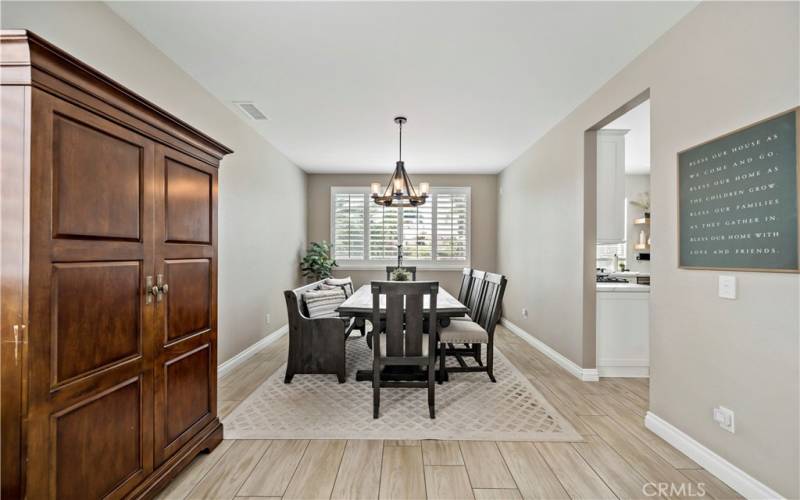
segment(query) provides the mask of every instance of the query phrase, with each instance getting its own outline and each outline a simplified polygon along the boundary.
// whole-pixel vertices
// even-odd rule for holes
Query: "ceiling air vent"
[[[267,120],[268,118],[254,103],[250,102],[234,102],[235,105],[249,117],[254,120]]]

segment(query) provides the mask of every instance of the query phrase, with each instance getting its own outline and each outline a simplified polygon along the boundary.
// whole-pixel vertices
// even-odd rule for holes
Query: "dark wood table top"
[[[363,285],[343,303],[338,307],[337,312],[343,316],[368,316],[372,314],[372,303],[373,299],[370,285]],[[437,315],[445,317],[457,317],[465,315],[469,309],[443,288],[440,287],[437,296]],[[425,295],[424,299],[423,308],[424,312],[429,312],[429,296]],[[385,296],[381,295],[381,312],[385,312]]]

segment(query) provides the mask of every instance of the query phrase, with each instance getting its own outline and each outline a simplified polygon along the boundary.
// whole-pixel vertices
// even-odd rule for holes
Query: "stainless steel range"
[[[627,279],[621,278],[601,275],[597,275],[596,280],[597,283],[628,283]]]

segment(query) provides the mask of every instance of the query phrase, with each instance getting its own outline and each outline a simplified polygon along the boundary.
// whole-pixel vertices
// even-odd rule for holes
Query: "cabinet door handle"
[[[157,277],[156,284],[153,288],[155,293],[157,293],[156,298],[159,303],[162,300],[163,296],[167,294],[169,289],[168,284],[164,283],[164,278],[163,274],[158,274]]]
[[[13,324],[14,340],[14,357],[15,363],[19,358],[19,348],[20,344],[24,343],[24,331],[27,325],[21,325]],[[20,332],[22,332],[23,339],[20,338]]]
[[[19,325],[15,324],[14,326],[13,324],[14,340],[14,355],[15,363],[18,359],[19,339],[19,332],[20,330]]]
[[[146,279],[145,292],[146,290],[146,304],[151,304],[154,297],[158,297],[158,291],[159,291],[158,287],[154,285],[152,276],[147,276]]]

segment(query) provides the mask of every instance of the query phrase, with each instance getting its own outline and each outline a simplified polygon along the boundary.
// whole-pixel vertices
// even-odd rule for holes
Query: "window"
[[[429,265],[433,267],[448,267],[461,268],[469,263],[470,233],[469,223],[470,209],[470,188],[434,188],[428,201],[420,207],[408,208],[386,208],[372,202],[368,188],[333,187],[331,191],[331,240],[334,245],[334,257],[344,266],[356,266],[379,267],[396,262],[398,244],[402,244],[404,261],[412,265]]]
[[[368,198],[365,202],[369,204],[369,236],[368,240],[369,254],[369,260],[384,260],[395,259],[397,256],[397,247],[399,240],[399,228],[398,221],[399,209],[383,207],[371,202]]]
[[[468,252],[468,198],[466,193],[442,193],[437,196],[436,204],[437,234],[437,260],[464,260]]]
[[[402,241],[405,260],[432,260],[433,252],[433,203],[427,202],[424,206],[413,208],[404,208],[402,212],[403,216],[402,223]]]
[[[358,194],[338,193],[334,197],[332,212],[336,231],[331,240],[336,250],[336,258],[343,261],[356,260],[363,260],[365,255],[364,234],[364,223],[365,201],[363,195]]]

